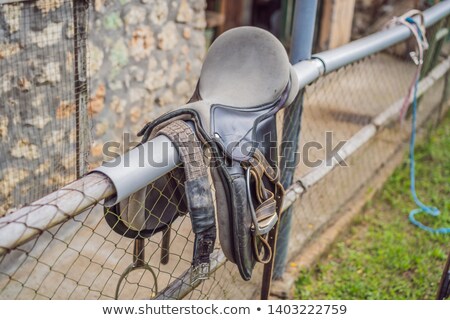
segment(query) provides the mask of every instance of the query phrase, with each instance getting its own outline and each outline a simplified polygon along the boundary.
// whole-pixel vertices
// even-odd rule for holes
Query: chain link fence
[[[25,162],[0,158],[0,170],[27,170],[39,194],[29,193],[16,182],[2,178],[2,190],[13,185],[21,195],[8,205],[10,209],[31,202],[51,192],[55,192],[22,209],[0,217],[0,299],[245,299],[258,297],[263,266],[258,265],[250,282],[242,281],[235,265],[226,260],[218,244],[212,256],[212,272],[209,279],[192,286],[189,281],[194,237],[188,213],[176,195],[180,179],[173,170],[170,178],[149,187],[146,192],[156,201],[152,204],[135,201],[133,205],[147,208],[147,220],[163,230],[144,240],[142,247],[136,239],[124,237],[113,230],[104,219],[104,204],[96,201],[112,195],[114,191],[106,179],[99,174],[92,174],[61,189],[55,190],[76,178],[76,160],[84,150],[77,145],[77,88],[74,84],[74,73],[61,66],[48,72],[55,77],[65,77],[49,88],[30,85],[26,100],[19,100],[15,106],[0,110],[0,125],[9,119],[52,118],[44,127],[52,132],[58,130],[58,137],[76,136],[71,139],[62,139],[61,145],[46,146],[56,153],[44,153],[48,159],[62,159],[61,155],[68,156],[71,166],[51,165],[51,171],[37,175],[40,156]],[[398,112],[416,68],[408,56],[412,44],[407,41],[326,75],[307,87],[304,94],[299,164],[296,169],[294,183],[288,190],[285,207],[293,206],[293,222],[289,245],[289,258],[294,259],[311,239],[339,216],[342,208],[367,188],[383,167],[388,166],[394,156],[402,153],[410,131],[409,121],[398,123]],[[447,78],[449,67],[448,48],[443,44],[447,37],[444,30],[450,26],[447,17],[427,30],[431,46],[426,61],[420,85],[419,124],[434,123],[446,109],[449,89]],[[1,157],[17,151],[18,140],[27,132],[31,144],[44,147],[49,141],[39,128],[7,124],[7,131],[0,126],[0,142]],[[29,59],[14,52],[10,57],[0,57],[2,77],[17,69],[12,77],[17,80],[22,76],[20,67]],[[76,51],[71,40],[65,46],[61,37],[54,44],[62,48],[46,52],[46,57],[67,64],[68,52]],[[57,9],[47,11],[65,14],[61,28],[73,24],[72,1],[60,2],[47,0],[48,7],[58,3]],[[43,1],[33,1],[28,4],[1,5],[2,11],[19,9],[20,15],[30,12],[30,18],[22,20],[26,24],[34,17],[27,6],[33,8]],[[179,218],[166,220],[153,213],[152,206],[163,206],[165,212],[178,212]],[[21,89],[7,90],[0,91],[0,104],[12,97],[21,96]],[[69,101],[68,116],[58,117],[59,101]],[[46,188],[44,179],[59,176],[58,182]],[[18,33],[30,38],[34,31],[24,29]],[[30,107],[40,93],[44,98],[40,104]],[[332,152],[337,147],[342,161]],[[39,42],[35,42],[37,58],[39,54]],[[138,268],[128,273],[133,265]]]
[[[296,170],[296,175],[299,179],[292,189],[300,189],[300,199],[292,205],[294,209],[292,228],[293,232],[289,243],[291,260],[300,255],[302,249],[328,226],[333,223],[355,202],[371,191],[373,182],[396,158],[401,157],[408,144],[411,128],[409,113],[404,121],[400,121],[400,108],[413,78],[416,67],[408,55],[411,47],[410,43],[402,43],[394,47],[356,62],[321,78],[306,88],[305,95],[300,144],[301,160]],[[419,87],[418,127],[426,126],[425,131],[429,131],[438,124],[448,106],[448,47],[441,47],[444,40],[438,33],[448,27],[448,18],[427,30],[430,48],[425,59],[425,67]],[[340,145],[341,156],[335,159],[332,150]],[[430,54],[434,54],[437,47],[440,51],[440,56],[432,60],[428,60]]]

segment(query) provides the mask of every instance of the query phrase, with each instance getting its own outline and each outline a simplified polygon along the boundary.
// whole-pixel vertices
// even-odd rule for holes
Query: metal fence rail
[[[302,87],[315,82],[305,91],[305,108],[302,145],[310,141],[322,141],[328,125],[333,127],[335,138],[347,141],[340,153],[342,159],[350,163],[350,168],[340,167],[340,163],[325,164],[312,168],[301,163],[297,169],[296,181],[288,190],[283,209],[295,204],[301,196],[303,202],[295,207],[294,229],[300,231],[292,236],[292,244],[303,244],[313,231],[305,230],[305,220],[316,226],[325,225],[330,216],[351,196],[352,192],[372,176],[361,167],[376,168],[388,161],[389,152],[375,159],[368,159],[361,153],[369,145],[382,143],[379,138],[389,141],[392,148],[406,138],[408,128],[393,126],[414,67],[408,58],[395,52],[395,46],[408,40],[410,31],[402,25],[378,33],[336,49],[315,55],[311,60],[303,61],[294,65]],[[133,167],[114,169],[101,169],[82,178],[15,212],[0,218],[0,298],[113,298],[113,292],[119,276],[131,260],[132,242],[113,233],[104,223],[99,202],[121,190],[119,201],[153,180],[135,182],[137,177],[147,176],[155,179],[177,166],[177,153],[172,151],[171,165],[158,169],[148,166],[133,173]],[[162,265],[157,254],[161,248],[161,235],[147,241],[148,263],[155,269],[160,292],[153,292],[154,284],[148,273],[142,272],[127,282],[120,292],[124,298],[156,298],[163,299],[184,298],[244,298],[245,287],[251,294],[257,286],[255,282],[245,284],[238,280],[234,269],[226,260],[218,246],[212,260],[214,273],[210,280],[201,283],[195,288],[189,284],[189,269],[192,246],[192,234],[187,217],[170,227],[176,233],[171,242],[178,244],[171,251],[172,262],[168,265]],[[432,106],[421,112],[422,124],[445,98],[445,79],[450,68],[449,56],[440,59],[420,81],[419,90],[423,105]],[[441,39],[434,39],[438,31],[449,27],[450,1],[445,1],[426,11],[425,19],[432,45]],[[149,143],[155,156],[163,153],[161,143]],[[323,184],[324,180],[339,181],[334,190]],[[316,202],[319,195],[330,197],[328,203]],[[335,195],[340,188],[348,188],[348,195]],[[324,212],[316,218],[304,218],[312,212]],[[320,151],[312,156],[325,160],[325,155]],[[111,179],[107,178],[101,171],[107,172]],[[297,254],[293,249],[291,256]]]

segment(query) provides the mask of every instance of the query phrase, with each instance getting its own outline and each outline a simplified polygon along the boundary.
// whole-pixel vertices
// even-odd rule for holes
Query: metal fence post
[[[301,124],[301,120],[303,99],[303,89],[292,105],[285,111],[284,118],[284,126],[282,136],[283,145],[281,149],[281,159],[280,163],[281,173],[281,180],[285,188],[289,187],[293,181],[296,165],[299,160],[298,147]],[[317,8],[317,0],[297,0],[295,4],[293,25],[292,30],[290,60],[291,64],[311,58]],[[286,267],[292,216],[292,208],[288,208],[284,213],[281,220],[275,260],[274,279],[281,279]]]
[[[90,142],[87,108],[88,100],[88,87],[87,64],[87,30],[88,18],[89,2],[87,0],[83,1],[73,1],[73,22],[75,30],[74,35],[74,83],[75,93],[76,115],[76,177],[79,178],[85,174],[88,166],[86,159],[88,153],[87,149]]]

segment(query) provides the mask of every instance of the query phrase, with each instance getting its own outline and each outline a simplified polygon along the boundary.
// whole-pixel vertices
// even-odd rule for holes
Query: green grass
[[[336,243],[327,257],[320,261],[314,269],[303,271],[296,282],[296,298],[303,299],[431,299],[435,297],[440,278],[450,247],[450,235],[436,235],[418,229],[409,222],[408,217],[410,210],[416,208],[409,191],[409,170],[407,159],[403,163],[387,181],[380,192],[365,207],[362,212],[355,220],[347,234]],[[416,148],[416,187],[419,197],[424,203],[438,207],[441,211],[441,216],[435,218],[419,214],[416,219],[432,227],[450,227],[450,114],[449,112],[438,128]]]

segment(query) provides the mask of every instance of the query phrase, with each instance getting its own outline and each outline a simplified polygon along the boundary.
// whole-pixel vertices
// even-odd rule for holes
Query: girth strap
[[[202,146],[195,133],[184,121],[176,120],[159,130],[158,133],[167,136],[177,148],[181,160],[184,165],[184,170],[186,178],[185,185],[185,190],[188,210],[190,213],[193,232],[195,233],[194,247],[191,282],[192,284],[198,280],[209,278],[210,266],[210,255],[213,251],[216,237],[215,213],[212,192],[208,177],[208,170],[203,158],[203,153]]]

